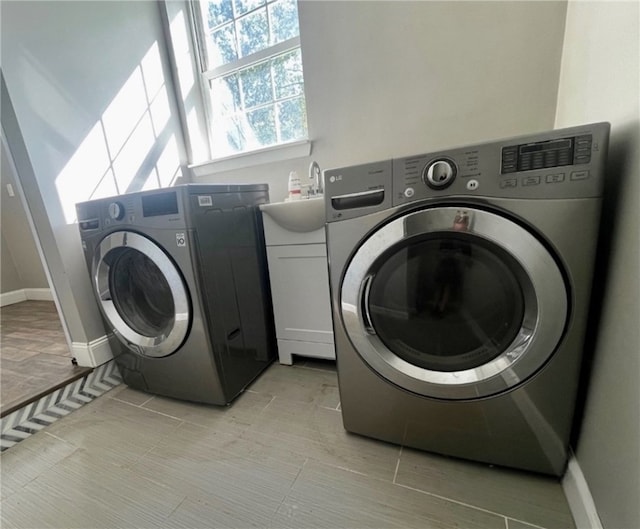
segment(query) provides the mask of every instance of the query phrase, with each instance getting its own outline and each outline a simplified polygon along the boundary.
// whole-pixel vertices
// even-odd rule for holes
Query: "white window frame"
[[[205,117],[207,141],[210,153],[215,152],[211,133],[213,122],[213,111],[210,98],[210,81],[262,62],[278,55],[301,48],[301,42],[300,35],[278,43],[226,64],[207,70],[207,47],[204,23],[200,18],[200,4],[199,0],[190,0],[188,4],[196,64],[198,68],[198,80]],[[307,117],[307,138],[272,145],[265,147],[231,154],[227,156],[213,158],[203,163],[196,163],[189,166],[195,177],[203,175],[246,167],[254,165],[307,156],[311,154],[311,145],[308,132],[308,114]],[[302,95],[306,98],[304,87]]]

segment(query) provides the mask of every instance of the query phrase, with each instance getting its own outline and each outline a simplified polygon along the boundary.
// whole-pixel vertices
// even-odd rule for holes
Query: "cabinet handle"
[[[369,300],[371,284],[374,276],[369,275],[364,278],[363,284],[363,288],[361,302],[361,311],[365,329],[369,334],[375,335],[376,333],[372,323],[371,317],[369,309]]]

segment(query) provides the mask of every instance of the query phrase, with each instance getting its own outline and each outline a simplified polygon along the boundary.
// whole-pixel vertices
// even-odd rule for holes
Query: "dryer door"
[[[540,369],[554,352],[563,334],[568,315],[568,293],[562,273],[549,251],[532,233],[505,217],[481,209],[442,207],[410,213],[394,220],[374,231],[356,251],[345,272],[341,288],[341,313],[347,333],[360,356],[381,376],[403,388],[425,396],[447,399],[474,399],[502,392],[521,383]]]
[[[110,234],[103,239],[96,250],[93,265],[93,283],[102,311],[117,337],[130,349],[145,356],[162,357],[171,354],[182,344],[188,333],[191,316],[189,295],[181,275],[175,264],[159,246],[151,240],[135,232],[119,231]]]

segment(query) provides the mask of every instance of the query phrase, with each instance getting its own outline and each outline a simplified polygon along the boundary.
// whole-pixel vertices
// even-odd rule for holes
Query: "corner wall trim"
[[[25,288],[0,294],[0,307],[17,303],[28,300],[38,300],[53,301],[53,296],[49,288]]]
[[[80,366],[91,367],[97,367],[106,363],[114,358],[109,342],[109,337],[105,335],[89,342],[72,342],[72,353]]]
[[[574,454],[571,453],[566,473],[562,481],[562,486],[575,522],[577,529],[604,529],[599,517],[597,511],[594,501],[583,473]]]

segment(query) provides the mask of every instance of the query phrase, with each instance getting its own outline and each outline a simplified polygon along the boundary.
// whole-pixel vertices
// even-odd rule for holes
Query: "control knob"
[[[425,184],[431,188],[436,189],[443,189],[447,187],[452,183],[456,176],[457,170],[454,162],[443,158],[432,161],[424,168],[422,177]]]
[[[116,220],[122,220],[125,215],[125,208],[121,203],[117,202],[111,202],[108,207],[108,212],[111,219]]]

